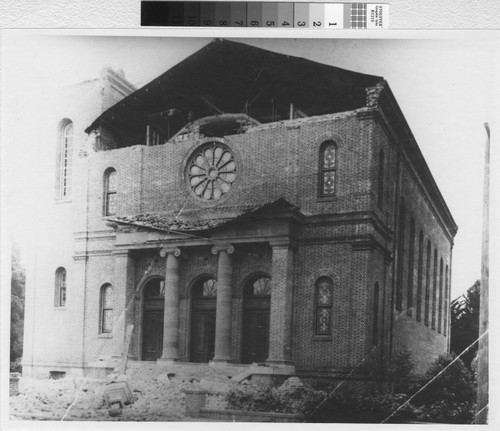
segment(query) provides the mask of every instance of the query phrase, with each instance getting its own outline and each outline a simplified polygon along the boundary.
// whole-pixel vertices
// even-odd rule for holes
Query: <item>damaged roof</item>
[[[105,218],[112,223],[125,224],[157,230],[169,232],[196,232],[214,229],[233,221],[240,220],[244,216],[256,215],[266,210],[290,209],[299,211],[298,209],[283,198],[274,201],[262,204],[239,206],[223,206],[210,209],[198,209],[187,212],[149,213],[125,216],[115,216]]]
[[[217,39],[167,71],[160,76],[107,110],[86,129],[87,133],[103,125],[107,128],[124,131],[148,123],[148,118],[157,113],[174,112],[182,118],[183,124],[198,118],[223,113],[245,113],[262,123],[274,121],[289,113],[291,104],[307,116],[321,115],[357,109],[366,105],[366,95],[365,88],[374,86],[384,78],[350,71],[301,58],[273,52],[241,43]]]

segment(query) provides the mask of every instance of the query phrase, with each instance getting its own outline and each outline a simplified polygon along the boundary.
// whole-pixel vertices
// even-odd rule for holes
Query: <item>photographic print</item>
[[[7,32],[3,44],[4,206],[12,247],[10,347],[10,421],[177,421],[352,423],[472,423],[477,420],[477,389],[481,374],[481,356],[478,352],[485,149],[499,91],[495,72],[498,41],[488,33],[443,35],[439,33],[372,39],[194,38],[51,34]]]

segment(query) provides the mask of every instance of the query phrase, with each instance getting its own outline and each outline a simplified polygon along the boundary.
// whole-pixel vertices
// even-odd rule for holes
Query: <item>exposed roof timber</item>
[[[207,105],[213,109],[219,114],[224,114],[224,112],[212,103],[207,96],[200,95],[199,98]]]
[[[216,40],[184,60],[101,115],[87,130],[91,130],[105,118],[110,119],[112,114],[119,111],[119,107],[129,110],[132,116],[142,116],[146,114],[172,108],[181,108],[186,111],[201,111],[201,117],[212,113],[204,111],[204,102],[200,100],[199,95],[207,97],[213,105],[223,112],[239,113],[245,111],[245,101],[253,101],[249,115],[260,121],[261,113],[268,115],[271,98],[278,105],[287,106],[292,103],[310,116],[351,110],[364,106],[366,101],[365,87],[376,85],[382,78],[363,74],[318,63],[301,58],[276,53],[240,43],[224,40]],[[117,128],[122,127],[123,121],[116,115],[110,122]]]

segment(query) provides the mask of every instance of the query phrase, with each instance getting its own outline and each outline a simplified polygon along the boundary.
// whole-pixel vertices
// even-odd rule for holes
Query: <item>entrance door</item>
[[[191,343],[190,354],[190,362],[208,362],[213,359],[214,355],[215,345],[216,295],[217,291],[216,287],[215,280],[210,278],[200,279],[194,287],[192,293]]]
[[[142,359],[146,361],[155,361],[162,356],[163,342],[163,327],[164,305],[164,297],[160,295],[161,287],[161,279],[152,279],[145,287],[143,291],[144,298],[143,321],[142,352]]]
[[[264,362],[268,359],[269,339],[270,305],[270,300],[271,294],[269,278],[265,277],[259,277],[251,280],[244,288],[243,338],[242,347],[242,363],[259,363]]]

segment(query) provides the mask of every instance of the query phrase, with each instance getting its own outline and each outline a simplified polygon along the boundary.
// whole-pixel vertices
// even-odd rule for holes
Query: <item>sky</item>
[[[388,82],[459,228],[453,251],[452,276],[452,299],[464,293],[480,276],[484,150],[486,137],[484,122],[495,123],[494,113],[500,112],[498,75],[499,38],[489,33],[477,32],[444,36],[419,32],[418,38],[398,37],[387,39],[292,39],[283,38],[233,39],[269,50],[301,57],[355,71],[384,77]],[[44,147],[55,143],[40,140],[41,130],[30,129],[31,120],[42,120],[45,107],[50,107],[51,96],[63,86],[97,78],[104,65],[123,70],[128,80],[141,87],[212,40],[208,38],[77,36],[46,36],[4,33],[2,52],[2,173],[2,208],[9,221],[8,229],[22,248],[29,249],[36,212],[36,199],[44,194],[39,192],[53,181],[53,173],[42,173],[37,169],[38,161],[44,157]],[[40,176],[46,174],[48,181],[41,181]]]

